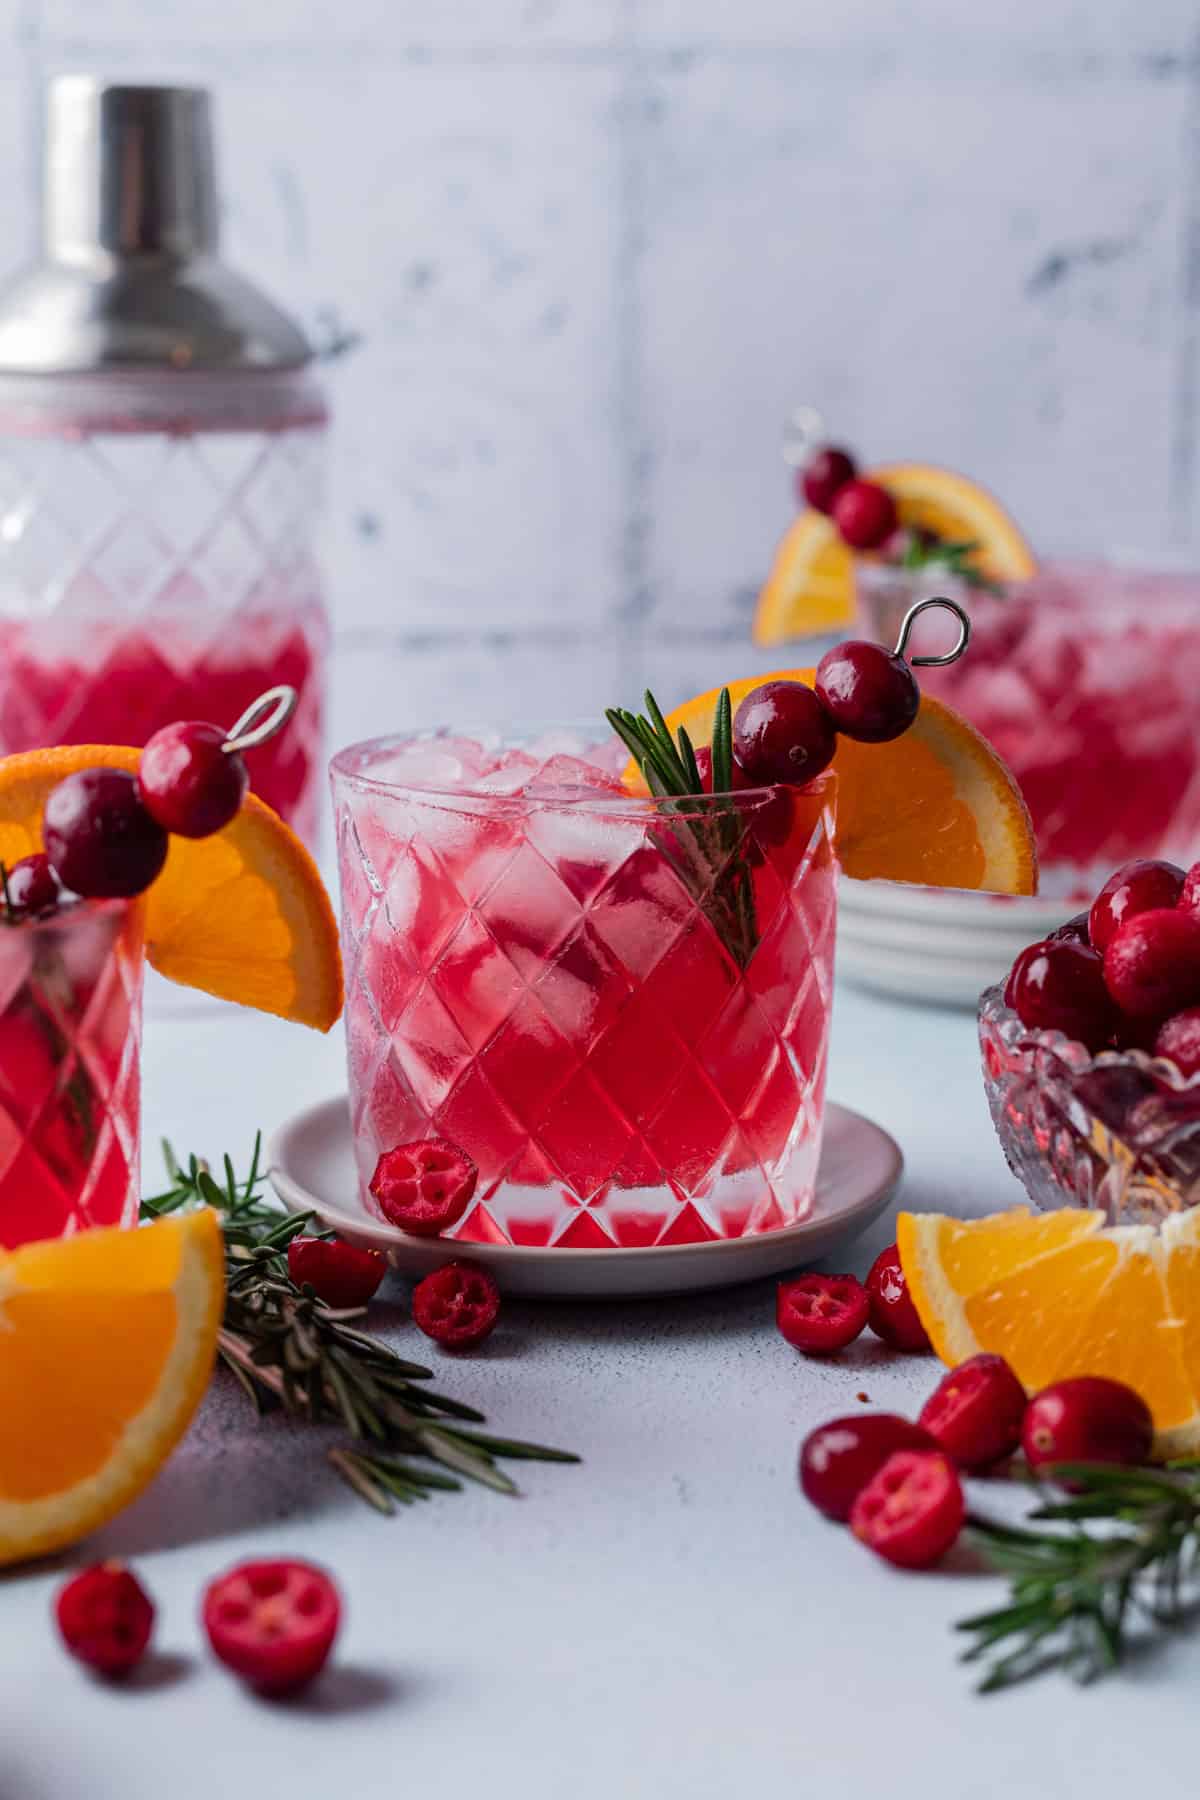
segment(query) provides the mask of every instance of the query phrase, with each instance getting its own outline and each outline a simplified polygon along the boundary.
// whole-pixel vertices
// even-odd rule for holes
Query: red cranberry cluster
[[[1153,1419],[1143,1399],[1125,1384],[1102,1377],[1078,1377],[1054,1383],[1028,1401],[1020,1381],[1003,1357],[984,1352],[944,1375],[914,1423],[893,1413],[840,1417],[812,1431],[800,1447],[799,1480],[807,1499],[830,1519],[849,1523],[855,1536],[888,1562],[909,1569],[930,1567],[952,1547],[967,1516],[961,1476],[988,1471],[1021,1449],[1028,1467],[1047,1475],[1068,1464],[1138,1465],[1148,1460],[1153,1440]]]
[[[776,1302],[776,1322],[781,1333],[792,1346],[809,1355],[826,1355],[847,1347],[867,1326],[890,1347],[909,1352],[929,1351],[931,1344],[909,1292],[896,1245],[891,1244],[876,1258],[864,1284],[852,1275],[809,1273],[779,1284]]]
[[[853,550],[864,552],[882,549],[898,529],[899,517],[893,496],[881,484],[859,477],[854,459],[844,449],[823,445],[798,473],[797,483],[801,497],[816,510],[832,518],[844,542]]]
[[[430,1138],[394,1147],[380,1155],[369,1188],[386,1220],[411,1236],[434,1237],[446,1232],[463,1217],[477,1188],[478,1170],[471,1157],[446,1139]],[[466,1262],[452,1261],[423,1278],[412,1291],[412,1312],[415,1323],[426,1335],[446,1348],[458,1350],[474,1348],[490,1335],[500,1314],[500,1291],[489,1271]]]
[[[1046,939],[1025,949],[1014,963],[1005,985],[1005,1000],[1028,1028],[1060,1031],[1095,1053],[1105,1048],[1140,1049],[1170,1059],[1186,1077],[1200,1070],[1200,862],[1187,872],[1167,860],[1139,859],[1119,868],[1102,887],[1088,912],[1078,914]]]
[[[214,1655],[256,1691],[273,1697],[294,1692],[310,1683],[325,1665],[339,1630],[341,1607],[337,1586],[324,1570],[296,1559],[241,1563],[210,1583],[202,1599],[202,1622]],[[109,1561],[86,1568],[66,1582],[55,1599],[55,1616],[63,1642],[72,1656],[97,1673],[114,1680],[132,1674],[149,1647],[155,1620],[155,1605],[135,1574],[121,1562]]]

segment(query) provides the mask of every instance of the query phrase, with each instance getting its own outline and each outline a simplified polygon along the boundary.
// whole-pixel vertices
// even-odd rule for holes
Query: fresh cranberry
[[[1103,971],[1109,993],[1120,1009],[1136,1018],[1162,1018],[1200,1002],[1200,917],[1181,910],[1161,908],[1135,914],[1117,929],[1104,954]]]
[[[798,485],[803,499],[816,510],[827,515],[831,513],[835,497],[856,475],[856,463],[845,450],[832,446],[825,446],[817,450],[806,466],[798,473]]]
[[[442,1139],[430,1138],[396,1147],[381,1154],[369,1186],[386,1220],[413,1236],[435,1236],[450,1228],[463,1216],[475,1192],[478,1176],[476,1164],[455,1146]]]
[[[876,1335],[894,1348],[915,1352],[930,1350],[930,1340],[910,1294],[897,1247],[894,1243],[877,1256],[868,1275],[866,1285],[869,1302],[869,1324]]]
[[[358,1247],[342,1239],[301,1234],[292,1239],[288,1247],[288,1270],[296,1286],[310,1286],[321,1300],[336,1310],[365,1306],[378,1290],[388,1266],[386,1257],[376,1249]]]
[[[452,1262],[423,1278],[412,1291],[413,1320],[425,1334],[446,1348],[457,1349],[474,1348],[490,1334],[498,1319],[501,1301],[499,1288],[488,1270],[466,1263]]]
[[[237,815],[250,781],[242,755],[223,751],[226,734],[216,725],[195,721],[173,723],[154,734],[141,752],[137,784],[143,804],[164,830],[189,838],[204,838],[219,831]]]
[[[695,748],[694,752],[701,780],[702,790],[707,793],[712,793],[712,762],[711,747],[702,745]],[[749,789],[752,785],[735,756],[732,760],[732,791],[742,791]]]
[[[920,708],[920,689],[908,662],[877,644],[860,639],[840,643],[823,656],[816,670],[815,690],[840,733],[857,741],[880,743],[894,740],[910,728]]]
[[[1172,862],[1150,859],[1138,859],[1125,865],[1110,876],[1094,900],[1089,915],[1089,941],[1096,950],[1103,953],[1121,925],[1134,916],[1153,909],[1173,908],[1179,900],[1185,879],[1185,872]]]
[[[895,1414],[863,1414],[836,1418],[810,1432],[801,1445],[799,1464],[800,1485],[807,1499],[828,1517],[842,1522],[849,1518],[856,1497],[894,1452],[901,1450],[937,1450],[936,1441],[921,1427]]]
[[[894,1452],[860,1492],[851,1510],[850,1523],[853,1534],[891,1564],[908,1569],[922,1569],[934,1565],[956,1541],[966,1516],[961,1481],[951,1461],[941,1451],[901,1450]]]
[[[1153,1054],[1170,1060],[1186,1078],[1200,1071],[1200,1006],[1180,1012],[1167,1019],[1158,1029],[1152,1044]]]
[[[1062,1380],[1040,1391],[1027,1405],[1021,1443],[1028,1463],[1036,1470],[1064,1464],[1099,1464],[1138,1465],[1148,1460],[1154,1437],[1153,1417],[1143,1398],[1124,1383],[1102,1377],[1079,1377]]]
[[[149,815],[138,796],[135,776],[115,768],[99,767],[79,771],[65,778],[49,793],[44,806],[43,835],[45,850],[57,878],[71,893],[88,898],[132,897],[148,888],[163,868],[168,848],[168,833]]]
[[[736,758],[751,783],[756,785],[803,784],[815,778],[830,764],[836,748],[836,731],[831,717],[814,691],[801,683],[782,680],[766,682],[753,690],[741,701],[733,717],[733,747]]]
[[[956,1464],[967,1470],[982,1470],[1013,1454],[1020,1444],[1026,1401],[1024,1388],[1003,1356],[981,1352],[947,1373],[921,1409],[919,1420]]]
[[[1053,931],[1049,933],[1046,941],[1070,941],[1090,946],[1089,923],[1089,912],[1082,912],[1075,915]]]
[[[1055,1030],[1097,1051],[1111,1038],[1115,1023],[1115,1010],[1105,979],[1104,963],[1098,953],[1086,945],[1065,937],[1030,945],[1015,961],[1005,984],[1005,1000],[1029,1029]]]
[[[867,1324],[869,1308],[866,1290],[854,1276],[810,1273],[778,1284],[776,1299],[776,1320],[779,1331],[792,1346],[809,1354],[826,1354],[843,1348],[857,1337]]]
[[[15,914],[25,917],[31,917],[51,911],[57,906],[61,889],[47,856],[42,853],[36,853],[18,860],[6,872],[6,887],[8,900]]]
[[[896,528],[898,517],[895,502],[889,492],[878,484],[867,480],[855,479],[844,485],[835,496],[832,508],[832,517],[845,543],[854,550],[870,551],[882,545]]]
[[[1200,860],[1189,867],[1177,904],[1181,909],[1190,913],[1200,912]]]
[[[272,1696],[297,1691],[317,1676],[329,1657],[340,1624],[340,1599],[334,1582],[323,1570],[300,1560],[245,1561],[213,1581],[204,1594],[201,1619],[216,1657],[258,1691]]]
[[[86,1568],[66,1582],[55,1598],[55,1617],[66,1648],[76,1659],[109,1678],[126,1675],[140,1662],[150,1642],[155,1618],[154,1604],[131,1570],[118,1561],[109,1561]]]

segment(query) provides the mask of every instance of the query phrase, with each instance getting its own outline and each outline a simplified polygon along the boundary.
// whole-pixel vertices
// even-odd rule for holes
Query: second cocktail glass
[[[470,1156],[480,1172],[474,1205],[451,1234],[460,1239],[584,1248],[695,1242],[768,1230],[803,1218],[812,1207],[821,1136],[835,925],[832,774],[802,790],[773,788],[676,800],[638,798],[622,788],[612,747],[558,731],[535,738],[438,732],[353,746],[332,764],[342,890],[350,1092],[357,1161],[364,1192],[380,1152],[420,1138],[442,1137]]]

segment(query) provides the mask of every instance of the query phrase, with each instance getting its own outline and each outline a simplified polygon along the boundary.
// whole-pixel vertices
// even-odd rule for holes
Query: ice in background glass
[[[92,1226],[135,1223],[138,1203],[139,1092],[142,971],[142,908],[140,902],[108,901],[67,906],[47,919],[10,924],[0,915],[0,1248],[67,1234]]]
[[[768,1230],[803,1218],[811,1208],[821,1139],[834,943],[833,776],[823,776],[807,790],[772,789],[670,802],[627,795],[616,776],[626,753],[577,733],[547,732],[537,739],[439,732],[377,741],[345,750],[333,760],[347,989],[346,1022],[353,1132],[363,1194],[381,1151],[436,1135],[464,1149],[480,1169],[475,1203],[451,1235],[462,1239],[585,1248],[694,1242]]]
[[[934,569],[908,572],[862,563],[859,570],[859,606],[871,636],[892,643],[897,619],[913,599],[944,591],[968,606],[973,627],[969,651],[956,665],[922,671],[922,688],[958,709],[989,739],[1016,775],[1034,820],[1042,865],[1042,892],[1065,895],[1093,894],[1114,867],[1135,856],[1163,856],[1187,865],[1200,856],[1200,576],[1133,568],[1098,560],[1049,564],[1029,581],[999,595],[944,585]],[[953,624],[933,612],[922,617],[913,637],[921,652],[938,653]]]

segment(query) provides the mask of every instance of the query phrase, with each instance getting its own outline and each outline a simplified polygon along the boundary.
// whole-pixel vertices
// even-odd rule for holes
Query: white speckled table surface
[[[63,1657],[47,1621],[57,1566],[0,1580],[0,1800],[180,1800],[286,1792],[296,1800],[342,1792],[650,1800],[735,1800],[754,1791],[967,1800],[1011,1792],[1031,1800],[1124,1793],[1151,1773],[1160,1793],[1183,1793],[1195,1766],[1194,1699],[1200,1640],[1182,1641],[1087,1694],[1054,1677],[1014,1695],[980,1701],[957,1662],[951,1621],[999,1597],[999,1585],[964,1568],[921,1577],[893,1574],[807,1508],[794,1483],[795,1449],[805,1429],[868,1392],[873,1403],[913,1409],[934,1377],[929,1360],[894,1356],[867,1338],[832,1366],[800,1360],[774,1332],[770,1283],[699,1298],[621,1305],[512,1304],[486,1353],[445,1368],[447,1387],[484,1408],[498,1428],[580,1450],[582,1468],[531,1467],[515,1503],[480,1490],[442,1498],[386,1521],[367,1511],[325,1471],[305,1433],[252,1420],[239,1393],[218,1386],[165,1473],[90,1549],[131,1557],[160,1603],[159,1656],[145,1679],[120,1692],[95,1685]],[[901,1006],[840,991],[831,1092],[889,1127],[906,1151],[905,1204],[983,1212],[1018,1198],[987,1120],[969,1017]],[[216,1008],[147,1022],[146,1138],[219,1153],[340,1086],[340,1045]],[[207,1659],[195,1618],[204,1580],[237,1557],[272,1552],[303,1554],[331,1566],[344,1589],[348,1617],[336,1663],[306,1701],[270,1706],[250,1698]],[[845,1257],[860,1272],[891,1235],[889,1215]]]

